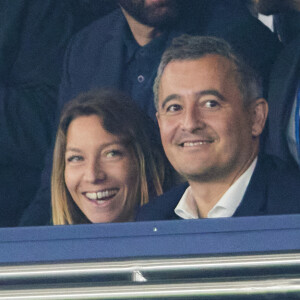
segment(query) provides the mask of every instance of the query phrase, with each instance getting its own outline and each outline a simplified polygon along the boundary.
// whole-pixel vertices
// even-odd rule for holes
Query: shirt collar
[[[165,45],[167,44],[169,33],[168,31],[163,32],[163,33],[144,46],[140,46],[136,41],[130,29],[128,23],[124,30],[123,39],[126,50],[126,62],[128,62],[132,60],[137,52],[142,52],[144,57],[145,56],[152,56],[156,57],[158,55],[165,49]]]
[[[249,167],[230,187],[223,195],[220,199],[215,205],[208,213],[208,218],[231,217],[234,213],[242,201],[244,195],[246,191],[248,185],[257,163],[257,159],[256,157]],[[184,193],[174,211],[180,217],[184,219],[195,219],[200,218],[197,207],[196,203],[192,194],[192,190],[190,186],[189,186]]]
[[[125,55],[126,62],[129,62],[133,57],[135,53],[140,47],[137,43],[133,36],[128,24],[125,27],[125,29],[123,35],[123,39],[126,51],[126,57]]]

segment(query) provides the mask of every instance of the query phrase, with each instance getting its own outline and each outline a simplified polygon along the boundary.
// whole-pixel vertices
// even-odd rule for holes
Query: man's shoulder
[[[148,203],[140,208],[137,214],[136,221],[158,220],[163,220],[178,219],[174,212],[174,210],[182,196],[189,184],[185,183],[173,188],[162,195],[153,199]]]
[[[266,155],[262,155],[259,159],[256,169],[250,182],[248,190],[246,194],[246,199],[243,200],[249,206],[258,206],[254,209],[261,212],[266,215],[283,214],[289,214],[300,213],[300,170],[289,164],[274,156]],[[248,206],[244,205],[244,210]]]
[[[119,31],[122,26],[125,22],[125,19],[120,9],[117,8],[107,15],[96,20],[78,32],[73,38],[73,42],[82,44],[83,43],[88,43],[91,41],[96,44],[100,43],[111,37],[114,34]]]
[[[299,178],[300,174],[300,171],[295,165],[287,163],[280,158],[276,156],[267,154],[262,154],[259,158],[258,164],[260,165],[262,171],[279,177],[284,181],[286,181],[290,182],[291,180],[297,182]],[[271,180],[271,177],[267,179]],[[299,187],[300,189],[300,184]]]
[[[273,207],[275,213],[287,214],[300,213],[300,170],[295,165],[286,163],[286,162],[276,157],[273,156],[267,160],[266,160],[264,168],[265,168],[265,173],[264,177],[268,185],[269,205]]]

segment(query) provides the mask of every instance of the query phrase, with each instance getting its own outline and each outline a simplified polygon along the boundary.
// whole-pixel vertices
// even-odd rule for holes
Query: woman
[[[130,221],[134,219],[135,211],[138,206],[147,203],[150,196],[155,196],[162,193],[162,183],[164,175],[164,155],[157,138],[153,133],[155,127],[151,120],[139,111],[128,97],[122,93],[106,90],[80,94],[77,98],[67,104],[61,116],[56,141],[54,153],[51,190],[52,194],[52,212],[54,225]]]

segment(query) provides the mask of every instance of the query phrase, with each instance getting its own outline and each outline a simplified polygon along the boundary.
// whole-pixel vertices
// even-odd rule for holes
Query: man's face
[[[207,55],[197,60],[174,61],[168,64],[163,73],[159,89],[159,99],[157,117],[160,129],[163,146],[169,160],[176,170],[190,181],[203,181],[227,177],[235,178],[245,166],[256,156],[258,149],[258,137],[261,132],[263,125],[256,123],[252,104],[248,109],[244,106],[242,96],[236,81],[237,74],[234,70],[234,64],[225,58],[217,55]]]
[[[119,4],[135,19],[142,24],[147,25],[153,27],[158,27],[158,28],[166,26],[172,24],[177,18],[179,10],[179,5],[177,0],[119,0]]]

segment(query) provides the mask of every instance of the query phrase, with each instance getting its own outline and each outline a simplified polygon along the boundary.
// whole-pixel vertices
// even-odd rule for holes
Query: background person
[[[281,41],[285,44],[289,43],[294,39],[295,39],[300,32],[300,23],[299,19],[300,15],[300,1],[298,0],[250,0],[253,11],[255,15],[259,14],[259,17],[264,19],[265,15],[271,18],[271,25]]]
[[[56,129],[54,123],[57,107],[58,89],[61,77],[64,53],[68,43],[72,35],[96,19],[112,10],[114,6],[107,0],[12,0],[0,0],[0,7],[0,147],[1,151],[0,166],[0,227],[17,226],[25,209],[30,205],[40,184],[40,178],[44,165],[45,155],[52,142],[53,133]],[[47,208],[50,212],[50,201]],[[34,219],[34,214],[29,217]]]
[[[57,135],[54,153],[52,179],[52,201],[53,221],[54,225],[63,224],[70,224],[131,221],[134,217],[137,206],[143,205],[149,201],[149,197],[161,194],[163,181],[165,173],[163,151],[149,132],[153,122],[144,116],[124,94],[112,91],[97,91],[80,95],[75,99],[67,104],[62,114]]]
[[[285,41],[289,42],[284,48],[277,58],[275,62],[270,75],[268,95],[269,110],[269,114],[265,146],[266,152],[277,156],[289,163],[293,167],[300,168],[300,162],[300,89],[299,91],[300,83],[300,0],[276,1],[259,0],[258,3],[265,4],[265,12],[269,12],[271,4],[275,3],[279,7],[275,7],[279,13],[277,16],[281,16],[283,21],[283,25]]]
[[[266,152],[277,156],[289,163],[293,167],[300,168],[300,107],[300,92],[299,88],[300,78],[300,35],[288,45],[285,48],[280,55],[279,55],[271,73],[268,97],[269,107],[270,109],[268,121],[267,132],[265,142],[265,150]]]
[[[300,212],[299,196],[300,196],[299,176],[291,171],[282,161],[259,153],[259,137],[263,130],[269,109],[266,100],[262,98],[261,84],[255,72],[238,57],[224,40],[208,37],[199,37],[183,36],[173,40],[169,49],[163,54],[154,87],[158,123],[165,152],[171,164],[189,183],[170,191],[140,209],[137,220],[189,219],[296,213]]]
[[[185,33],[196,35],[207,35],[221,37],[228,41],[261,75],[266,83],[272,63],[281,48],[278,39],[264,25],[251,15],[245,5],[241,1],[231,0],[188,1],[174,0],[119,0],[120,9],[115,10],[104,18],[99,19],[76,35],[66,51],[64,69],[60,90],[59,102],[60,108],[68,101],[81,92],[100,87],[111,87],[127,91],[142,110],[155,120],[155,108],[153,104],[153,97],[152,88],[157,69],[162,53],[170,44],[173,38]]]

